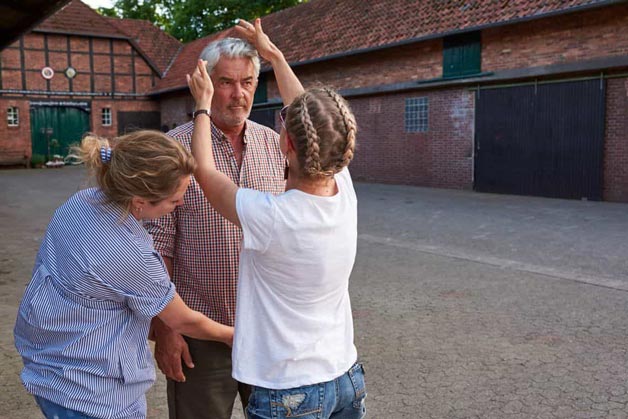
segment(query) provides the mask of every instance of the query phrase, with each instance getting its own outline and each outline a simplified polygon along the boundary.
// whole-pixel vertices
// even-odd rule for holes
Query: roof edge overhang
[[[81,31],[70,31],[50,29],[44,29],[36,28],[31,31],[33,32],[44,33],[48,33],[58,35],[65,35],[82,36],[98,38],[109,38],[114,39],[129,40],[130,38],[125,35],[109,34],[105,34],[93,33]]]
[[[9,33],[6,39],[0,42],[0,50],[1,50],[10,45],[17,40],[25,33],[27,33],[40,24],[46,19],[54,14],[63,7],[68,4],[72,0],[59,0],[55,2],[49,2],[49,8],[44,8],[41,15],[36,19],[26,23],[25,27],[17,28],[13,33]]]

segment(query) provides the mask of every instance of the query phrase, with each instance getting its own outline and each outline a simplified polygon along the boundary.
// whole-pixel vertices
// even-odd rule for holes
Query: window
[[[19,126],[19,109],[16,107],[9,107],[7,110],[7,118],[8,126]]]
[[[102,125],[105,126],[111,126],[112,124],[111,109],[109,108],[103,108],[102,111]]]
[[[428,132],[428,125],[429,103],[427,97],[419,97],[417,98],[406,98],[405,105],[405,131],[409,133],[418,132]]]
[[[472,32],[465,34],[452,36],[444,38],[443,43],[443,77],[461,77],[481,73],[481,41],[480,32]]]

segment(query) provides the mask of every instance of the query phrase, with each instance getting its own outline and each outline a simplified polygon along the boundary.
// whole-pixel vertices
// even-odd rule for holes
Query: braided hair
[[[301,168],[302,175],[310,177],[317,177],[332,176],[340,171],[350,163],[354,155],[357,129],[355,118],[345,99],[332,89],[327,87],[308,90],[294,100],[288,109],[286,120],[286,129],[295,146]]]

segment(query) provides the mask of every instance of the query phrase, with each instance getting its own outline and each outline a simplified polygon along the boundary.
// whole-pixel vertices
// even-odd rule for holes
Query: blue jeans
[[[83,413],[65,408],[65,407],[58,405],[46,399],[34,395],[36,401],[44,415],[46,419],[69,419],[67,418],[76,419],[96,419]]]
[[[366,391],[363,366],[357,363],[346,373],[331,381],[296,388],[281,390],[275,390],[258,387],[253,388],[246,411],[248,419],[280,419],[289,418],[312,419],[360,419],[365,417],[366,413],[365,403]]]

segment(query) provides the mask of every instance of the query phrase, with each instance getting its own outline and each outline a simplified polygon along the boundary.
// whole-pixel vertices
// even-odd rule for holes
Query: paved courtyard
[[[358,255],[351,283],[357,347],[366,368],[368,392],[367,405],[370,418],[513,418],[628,418],[628,205],[481,194],[466,192],[396,186],[357,184],[360,207]],[[53,170],[0,170],[0,418],[41,418],[19,381],[21,363],[13,347],[12,328],[19,299],[29,277],[37,247],[54,208],[86,183],[83,169],[69,167]],[[163,376],[149,394],[150,418],[167,418]],[[239,411],[233,418],[243,418]]]

